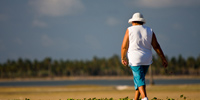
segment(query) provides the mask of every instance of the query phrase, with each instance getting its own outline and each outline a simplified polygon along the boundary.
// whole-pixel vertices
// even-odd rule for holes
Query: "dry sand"
[[[67,98],[82,99],[87,98],[95,98],[93,97],[100,98],[113,98],[117,100],[120,98],[128,97],[132,99],[134,97],[134,93],[135,91],[133,86],[129,86],[121,89],[125,89],[123,90],[119,90],[114,86],[106,86],[86,85],[76,85],[72,86],[55,86],[29,87],[0,87],[0,100],[25,100],[25,98],[27,98],[31,100],[67,100]],[[180,95],[184,95],[187,99],[188,100],[200,100],[200,84],[196,84],[198,85],[163,85],[147,86],[147,93],[149,98],[151,99],[154,97],[156,97],[160,99],[166,100],[167,97],[172,98],[176,100],[180,100]]]

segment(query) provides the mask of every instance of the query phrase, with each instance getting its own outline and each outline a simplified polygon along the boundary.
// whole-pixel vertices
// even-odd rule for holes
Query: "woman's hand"
[[[166,69],[168,65],[168,63],[166,59],[162,60],[162,64]]]
[[[128,60],[126,59],[122,59],[121,61],[124,66],[128,66]]]

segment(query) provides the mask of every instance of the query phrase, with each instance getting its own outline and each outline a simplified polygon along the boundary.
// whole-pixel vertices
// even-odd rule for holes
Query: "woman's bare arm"
[[[121,48],[121,61],[124,66],[127,66],[128,65],[128,61],[126,57],[127,51],[128,51],[129,43],[129,32],[127,28],[125,35],[124,36],[124,37]]]
[[[162,50],[160,46],[154,33],[153,31],[152,42],[153,43],[151,43],[153,47],[157,54],[161,57],[163,66],[166,68],[168,65],[168,63]]]

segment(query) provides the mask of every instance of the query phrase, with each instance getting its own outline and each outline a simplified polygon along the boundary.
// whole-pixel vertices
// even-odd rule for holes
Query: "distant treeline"
[[[36,60],[32,61],[28,59],[23,59],[19,58],[17,61],[11,60],[7,60],[7,62],[0,64],[0,78],[20,78],[41,77],[49,77],[70,76],[125,76],[132,75],[132,73],[129,67],[124,67],[121,63],[120,57],[117,55],[113,55],[112,57],[105,59],[107,58],[99,58],[95,56],[92,60],[52,60],[52,59],[48,57],[41,61]],[[200,56],[196,57],[198,58],[190,57],[186,58],[188,59],[184,59],[180,54],[177,58],[173,56],[170,60],[167,57],[169,65],[168,68],[167,68],[169,72],[173,72],[173,74],[178,75],[200,75]],[[156,55],[157,56],[153,56],[153,58],[152,71],[154,75],[166,75],[165,70],[162,65],[161,59]]]

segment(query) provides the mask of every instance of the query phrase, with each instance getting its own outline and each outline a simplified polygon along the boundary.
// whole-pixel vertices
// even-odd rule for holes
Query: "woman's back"
[[[136,26],[132,26],[128,28],[129,32],[129,46],[128,53],[129,63],[131,66],[144,65],[148,65],[152,63],[152,53],[151,49],[152,47],[151,43],[152,39],[152,33],[153,35],[152,29],[146,26],[140,25],[134,25]]]

